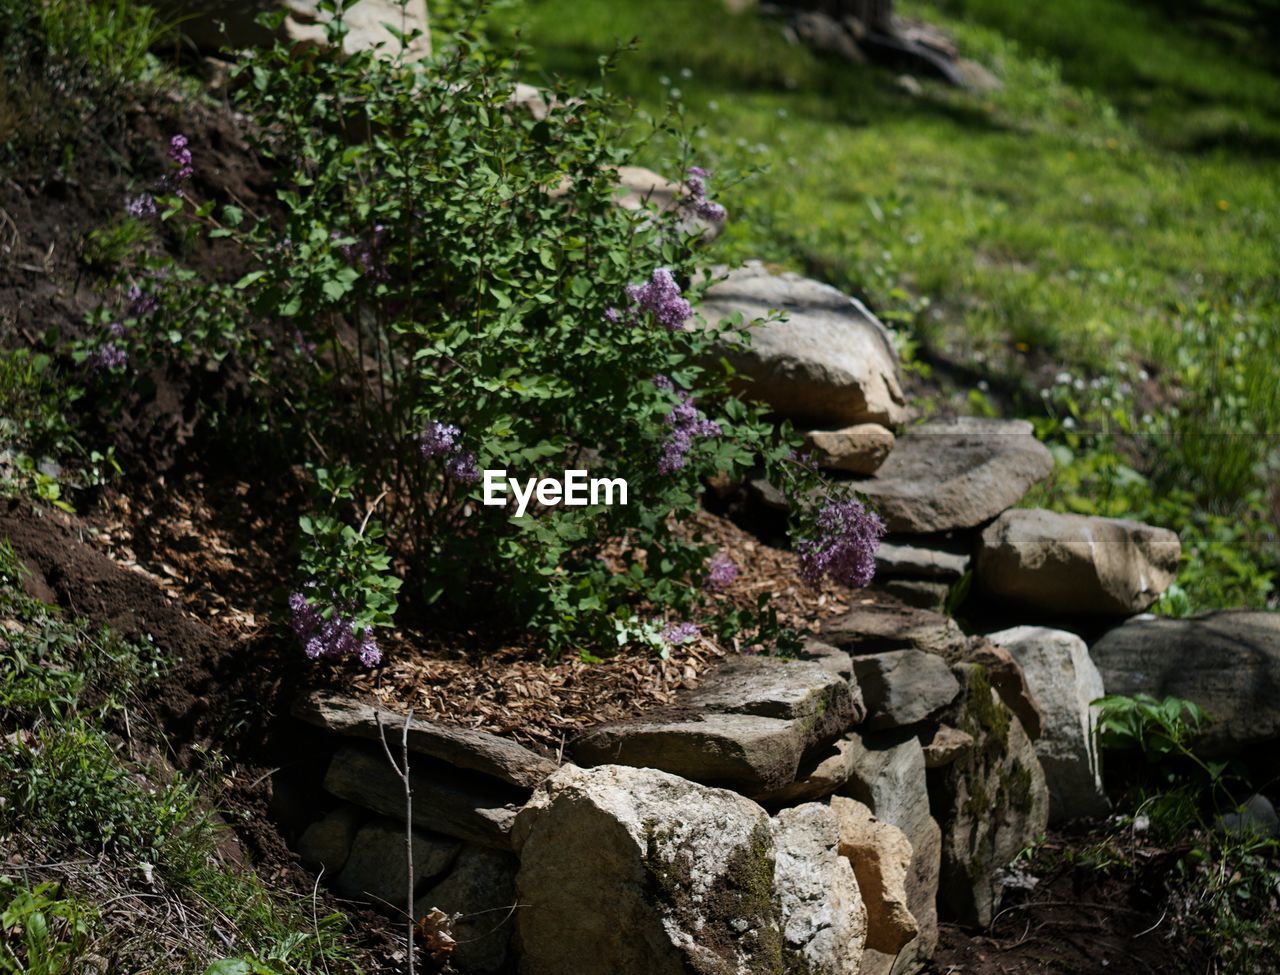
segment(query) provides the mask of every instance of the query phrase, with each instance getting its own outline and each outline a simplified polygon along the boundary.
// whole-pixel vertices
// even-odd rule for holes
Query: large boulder
[[[956,669],[964,690],[948,721],[974,738],[974,748],[951,764],[929,771],[930,803],[942,826],[942,858],[940,902],[959,923],[986,927],[991,922],[1003,892],[999,873],[1046,830],[1048,819],[1048,790],[1033,744],[1020,723],[1000,699],[982,666],[962,663]]]
[[[945,661],[940,657],[911,649],[856,656],[852,658],[855,675],[868,709],[867,728],[875,731],[914,724],[943,709],[955,699],[960,690],[959,684]]]
[[[752,797],[770,795],[796,781],[803,761],[816,756],[863,717],[863,705],[854,687],[820,662],[759,657],[730,660],[711,673],[697,689],[680,695],[673,709],[647,714],[635,720],[605,724],[588,730],[572,744],[572,756],[581,765],[619,764],[661,769],[698,782],[732,788]]]
[[[825,284],[790,273],[773,274],[759,262],[749,262],[706,291],[700,313],[710,325],[741,314],[744,327],[778,310],[786,319],[750,328],[749,344],[723,349],[723,354],[740,374],[750,380],[741,390],[750,398],[763,401],[782,415],[819,426],[837,427],[863,423],[890,425],[905,422],[909,415],[900,379],[897,355],[888,331],[860,302]]]
[[[1265,612],[1225,611],[1191,619],[1137,618],[1111,630],[1090,648],[1090,656],[1099,669],[1107,694],[1130,695],[1144,693],[1160,698],[1170,695],[1191,700],[1204,709],[1210,719],[1199,744],[1208,754],[1229,754],[1245,746],[1280,739],[1280,615]]]
[[[326,25],[330,16],[322,10],[319,0],[160,0],[157,4],[163,14],[178,19],[181,32],[201,50],[216,51],[224,47],[236,49],[270,44],[278,40],[294,44],[325,46],[327,42]],[[354,4],[348,4],[344,16],[347,32],[343,38],[343,49],[348,53],[364,50],[380,49],[389,53],[399,51],[400,43],[386,26],[404,32],[419,31],[406,52],[412,57],[422,57],[431,53],[427,0],[407,0],[403,7],[397,0],[360,0]],[[274,33],[258,23],[257,18],[264,13],[281,13],[285,16]]]
[[[922,534],[972,528],[985,523],[1018,502],[1031,486],[1051,474],[1053,463],[1050,453],[1033,435],[1030,422],[964,417],[950,420],[935,420],[913,428],[898,438],[892,453],[873,477],[857,482],[858,491],[868,497],[892,533]]]
[[[1021,626],[988,635],[985,639],[1006,649],[1018,663],[1043,715],[1043,727],[1035,745],[1050,793],[1051,822],[1106,815],[1111,807],[1103,788],[1096,729],[1098,709],[1090,704],[1105,694],[1102,677],[1089,655],[1086,643],[1074,633],[1037,626]]]
[[[518,819],[514,837],[519,855],[517,928],[524,975],[685,975],[690,972],[749,972],[772,975],[795,971],[853,975],[845,960],[860,950],[865,915],[851,871],[843,875],[836,854],[838,832],[834,822],[825,825],[806,812],[794,811],[776,826],[758,804],[729,791],[702,786],[660,771],[610,765],[587,770],[567,765],[541,785]],[[779,868],[776,842],[797,843]],[[783,903],[778,876],[795,892]],[[814,864],[808,881],[798,876],[806,859]]]
[[[1178,536],[1171,531],[1127,520],[1057,513],[1039,509],[1020,509],[1006,512],[983,531],[975,565],[975,582],[983,593],[1027,608],[1067,616],[1124,616],[1146,610],[1176,577],[1180,551]]]
[[[860,737],[854,749],[854,768],[840,794],[856,800],[870,809],[878,819],[900,829],[911,843],[912,855],[906,882],[907,906],[920,931],[896,956],[868,946],[863,958],[862,975],[899,975],[914,971],[933,954],[938,938],[937,904],[941,850],[941,830],[931,814],[924,753],[920,742],[908,732],[891,732]]]
[[[896,956],[905,946],[918,936],[919,926],[908,906],[907,883],[913,851],[907,836],[898,828],[875,817],[867,806],[849,797],[833,796],[829,804],[839,823],[839,853],[847,858],[854,871],[867,911],[867,947],[882,953]]]

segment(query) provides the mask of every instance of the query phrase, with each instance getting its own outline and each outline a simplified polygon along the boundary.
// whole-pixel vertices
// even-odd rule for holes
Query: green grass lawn
[[[636,38],[608,84],[657,118],[673,102],[683,111],[689,136],[687,148],[660,137],[652,146],[653,162],[680,154],[716,170],[733,221],[719,251],[732,258],[761,257],[821,278],[867,299],[935,371],[1003,392],[996,404],[975,390],[972,406],[1046,418],[1040,431],[1070,458],[1054,485],[1036,497],[1058,507],[1149,517],[1183,530],[1194,559],[1200,539],[1188,526],[1226,517],[1251,525],[1218,542],[1251,566],[1239,584],[1207,585],[1194,603],[1265,602],[1266,585],[1254,576],[1274,536],[1264,497],[1280,429],[1280,274],[1280,82],[1266,32],[1269,3],[1176,4],[1089,0],[1045,6],[998,0],[899,4],[900,13],[939,25],[1005,83],[999,92],[976,95],[922,80],[923,93],[912,95],[886,70],[845,64],[788,44],[778,26],[751,12],[734,16],[713,0],[658,0],[638,5],[589,0],[529,0],[504,8],[495,32],[517,28],[532,51],[520,66],[527,81],[595,77],[600,53]],[[1063,429],[1076,426],[1138,435],[1120,454]]]

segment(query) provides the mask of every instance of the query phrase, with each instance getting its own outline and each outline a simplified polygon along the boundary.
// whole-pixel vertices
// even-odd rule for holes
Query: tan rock
[[[932,769],[945,767],[967,755],[974,745],[973,736],[949,725],[942,724],[921,735],[921,742],[924,752],[926,768]]]
[[[902,387],[897,353],[888,330],[862,303],[830,286],[792,273],[774,274],[759,261],[750,261],[708,289],[698,312],[712,326],[739,315],[750,338],[749,344],[731,343],[718,350],[737,371],[736,389],[745,397],[765,403],[780,415],[817,427],[841,427],[862,423],[895,424],[907,421],[910,415]],[[782,314],[782,320],[769,320],[774,312]]]
[[[890,430],[878,424],[866,423],[831,431],[811,431],[805,435],[805,444],[815,453],[818,465],[828,469],[866,475],[874,473],[889,455],[896,439]]]
[[[1126,616],[1146,610],[1176,578],[1181,546],[1176,533],[1134,521],[1058,513],[1037,509],[1008,510],[983,531],[975,566],[975,581],[980,592],[1030,608],[1070,616]]]
[[[830,803],[839,824],[839,853],[848,860],[854,871],[867,913],[867,947],[888,954],[896,954],[918,934],[919,927],[908,906],[907,881],[913,853],[911,844],[902,830],[875,817],[867,806],[849,797],[833,796]]]

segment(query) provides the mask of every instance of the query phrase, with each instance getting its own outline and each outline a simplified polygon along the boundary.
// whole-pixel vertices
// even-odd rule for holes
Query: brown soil
[[[941,925],[939,946],[930,971],[938,975],[1033,975],[1093,975],[1104,972],[1125,975],[1169,975],[1207,971],[1205,958],[1174,931],[1165,880],[1183,851],[1140,845],[1120,852],[1111,867],[1094,867],[1081,856],[1102,842],[1105,836],[1081,828],[1053,833],[1024,866],[1037,883],[1030,892],[1009,892],[988,930],[974,931],[948,924]]]

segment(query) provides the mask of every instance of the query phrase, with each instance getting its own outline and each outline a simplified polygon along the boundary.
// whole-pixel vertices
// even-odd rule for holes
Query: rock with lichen
[[[512,836],[519,854],[517,933],[524,975],[683,975],[690,972],[729,972],[762,975],[802,972],[814,975],[856,975],[865,918],[852,874],[840,865],[836,821],[792,810],[776,824],[758,804],[730,791],[706,787],[657,770],[607,765],[589,769],[565,766],[543,783],[519,816]],[[800,889],[799,872],[817,870],[816,882]]]
[[[962,685],[961,694],[946,721],[972,737],[974,744],[960,759],[928,773],[930,804],[942,828],[942,851],[939,908],[959,923],[988,926],[1001,900],[1000,871],[1047,829],[1049,800],[1044,774],[1031,739],[992,686],[989,675],[980,664],[958,664],[954,670]]]

